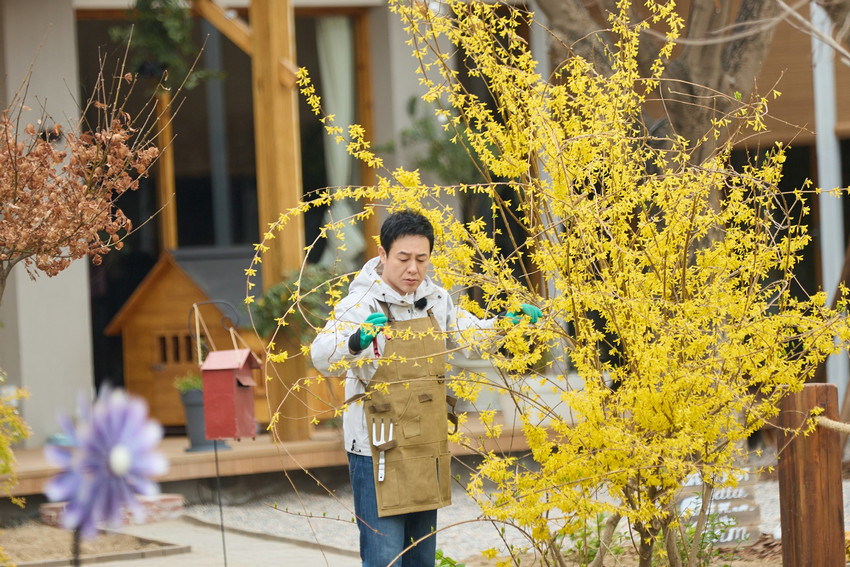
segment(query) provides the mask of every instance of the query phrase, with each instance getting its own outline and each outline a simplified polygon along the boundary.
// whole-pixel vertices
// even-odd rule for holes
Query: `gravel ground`
[[[327,483],[332,494],[313,483],[297,482],[297,489],[280,487],[272,493],[253,500],[223,506],[224,523],[227,527],[313,543],[318,542],[332,548],[354,550],[358,549],[358,531],[354,519],[351,488],[341,474],[334,483]],[[454,559],[464,559],[479,551],[493,547],[502,552],[507,550],[497,528],[491,523],[480,520],[478,507],[457,483],[453,491],[453,504],[438,513],[438,547]],[[755,485],[754,496],[760,508],[761,533],[779,536],[780,515],[778,480],[764,480]],[[218,525],[220,521],[220,511],[216,504],[197,504],[186,507],[186,514],[198,520]],[[524,539],[517,530],[506,526],[504,536],[509,544],[523,545]],[[844,497],[845,529],[850,529],[850,498]],[[844,495],[850,495],[850,479],[843,482]]]
[[[258,501],[223,507],[224,523],[227,527],[308,542],[317,542],[332,548],[352,550],[358,550],[358,530],[354,521],[352,492],[349,486],[340,486],[332,494],[290,490]],[[470,555],[471,541],[477,549],[497,548],[506,549],[492,523],[479,521],[479,509],[459,485],[453,488],[453,505],[440,510],[438,517],[438,547],[451,557],[460,558]],[[205,504],[186,507],[185,513],[193,518],[218,525],[220,521],[220,512],[217,505]],[[505,534],[508,541],[515,545],[524,542],[518,531],[508,527]]]

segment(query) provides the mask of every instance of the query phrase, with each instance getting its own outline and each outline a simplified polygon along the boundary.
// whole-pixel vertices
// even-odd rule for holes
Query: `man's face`
[[[424,279],[430,266],[430,247],[428,238],[420,235],[405,235],[392,242],[390,251],[379,246],[379,256],[383,266],[382,280],[398,293],[405,295],[415,291]]]

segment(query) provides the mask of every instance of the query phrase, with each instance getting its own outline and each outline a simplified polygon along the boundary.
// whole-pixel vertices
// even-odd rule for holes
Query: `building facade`
[[[138,227],[152,217],[127,240],[123,250],[110,252],[98,268],[80,260],[57,277],[31,280],[21,267],[14,269],[0,311],[0,366],[9,374],[8,383],[29,389],[31,396],[20,408],[35,433],[27,443],[38,447],[57,429],[55,412],[75,413],[77,392],[89,392],[104,382],[123,385],[123,355],[120,337],[106,337],[105,329],[167,248],[157,227],[166,215],[156,215],[164,205],[175,214],[176,247],[206,249],[251,245],[260,237],[263,213],[258,188],[258,146],[252,56],[196,11],[194,17],[194,42],[205,47],[197,65],[214,72],[212,78],[181,94],[173,123],[174,195],[167,203],[157,198],[156,177],[148,178],[138,192],[122,197],[121,206]],[[397,149],[385,157],[390,169],[409,163],[399,133],[410,124],[409,101],[420,94],[419,81],[403,27],[384,0],[290,0],[294,13],[295,65],[306,67],[338,123],[362,123],[377,146],[393,141]],[[32,65],[28,105],[38,110],[43,102],[50,115],[73,121],[78,115],[78,102],[91,94],[102,56],[113,62],[124,47],[110,38],[110,29],[126,27],[131,0],[0,0],[0,92],[4,106],[14,95]],[[757,85],[762,92],[776,86],[784,95],[771,103],[770,132],[749,144],[767,146],[779,140],[796,146],[786,168],[787,183],[818,177],[811,37],[783,23]],[[328,138],[316,118],[301,101],[296,119],[300,153],[298,183],[279,189],[300,196],[320,188],[368,182],[370,174]],[[832,127],[846,156],[850,145],[850,71],[834,63],[837,113]],[[548,55],[546,33],[535,27],[529,31],[529,42],[545,76]],[[250,26],[250,0],[217,0],[228,18],[238,17]],[[813,247],[809,273],[811,287],[820,285],[822,255]],[[321,226],[322,210],[305,220],[305,241],[309,242]],[[369,242],[365,237],[351,262],[368,253]],[[138,104],[148,95],[140,88]]]

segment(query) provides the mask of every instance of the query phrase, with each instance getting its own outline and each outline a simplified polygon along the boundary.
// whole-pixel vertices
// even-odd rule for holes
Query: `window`
[[[193,337],[188,332],[174,332],[172,333],[165,333],[158,336],[156,341],[159,357],[159,363],[163,365],[169,365],[185,363],[198,363],[197,350]],[[205,337],[202,334],[201,339],[202,343],[206,341]]]

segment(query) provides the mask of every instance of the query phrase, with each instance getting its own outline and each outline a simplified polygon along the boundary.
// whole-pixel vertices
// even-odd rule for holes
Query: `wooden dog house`
[[[230,333],[222,323],[238,318],[247,326],[248,319],[244,306],[246,283],[245,269],[250,263],[254,251],[250,247],[234,248],[200,248],[166,251],[104,330],[107,335],[122,335],[124,386],[128,392],[144,397],[148,402],[151,416],[166,426],[185,425],[184,413],[178,392],[173,385],[174,378],[192,371],[200,373],[196,344],[193,338],[194,322],[190,317],[193,304],[223,299],[239,311],[235,313],[224,304],[208,303],[199,307],[210,336],[201,330],[202,338],[213,349],[234,349]],[[264,381],[258,374],[255,378],[254,399],[255,415],[258,422],[268,423],[269,415]],[[240,335],[258,356],[263,357],[264,347],[252,330],[248,329]]]

